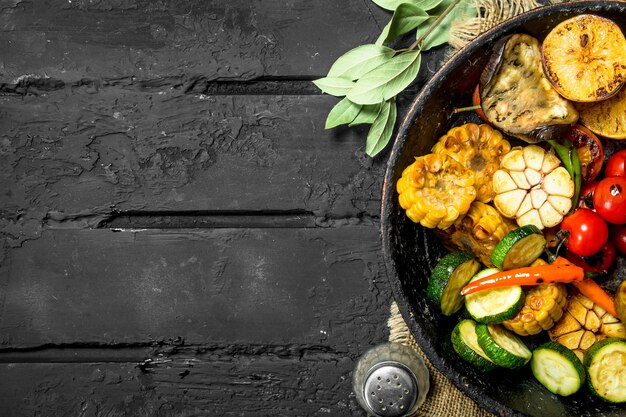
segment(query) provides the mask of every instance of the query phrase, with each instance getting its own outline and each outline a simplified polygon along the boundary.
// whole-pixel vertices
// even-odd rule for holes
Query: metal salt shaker
[[[413,415],[423,403],[430,388],[429,373],[423,360],[417,352],[407,346],[397,343],[384,343],[369,350],[358,360],[353,379],[353,387],[358,403],[367,411],[370,416],[379,417],[407,417]]]

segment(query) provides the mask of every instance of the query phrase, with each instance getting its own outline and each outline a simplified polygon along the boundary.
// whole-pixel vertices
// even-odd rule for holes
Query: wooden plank
[[[252,416],[328,416],[365,416],[351,393],[351,373],[355,364],[353,353],[316,351],[312,349],[285,351],[278,349],[252,354],[231,349],[191,353],[180,353],[155,359],[144,366],[131,363],[93,363],[71,364],[30,363],[0,364],[0,401],[4,417],[20,417],[45,415],[98,416]]]
[[[325,73],[336,58],[353,47],[374,41],[391,15],[368,0],[320,0],[313,2],[305,0],[284,1],[280,0],[182,1],[118,0],[84,1],[51,0],[43,2],[21,2],[2,0],[0,4],[0,55],[2,59],[0,82],[14,84],[23,76],[50,77],[67,83],[82,80],[109,80],[130,77],[151,80],[182,76],[186,79],[201,76],[211,79],[251,79],[261,77],[316,77]]]
[[[97,94],[89,94],[87,87],[49,92],[45,96],[0,97],[0,182],[4,186],[0,198],[0,216],[6,219],[0,228],[16,246],[22,239],[39,233],[43,220],[56,225],[72,223],[77,227],[94,226],[114,211],[269,211],[293,211],[311,213],[319,219],[378,215],[385,161],[381,158],[373,162],[363,154],[366,132],[365,128],[323,130],[326,113],[338,99],[326,96],[210,96],[172,91],[146,92],[114,87],[101,89]]]
[[[0,266],[0,346],[5,349],[27,349],[45,346],[66,346],[138,345],[181,340],[187,345],[212,343],[269,344],[323,344],[339,348],[384,338],[381,333],[391,297],[385,276],[377,228],[370,226],[346,226],[335,228],[295,229],[219,229],[175,231],[45,230],[40,238],[23,242],[22,247],[12,249]]]

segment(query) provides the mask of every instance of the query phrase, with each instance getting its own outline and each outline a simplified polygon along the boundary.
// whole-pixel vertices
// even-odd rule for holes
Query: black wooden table
[[[60,0],[38,1],[0,0],[0,356],[0,416],[90,416],[363,415],[351,392],[352,371],[361,353],[388,338],[386,322],[392,297],[384,268],[379,232],[380,197],[387,152],[372,160],[364,154],[366,128],[324,130],[325,116],[338,99],[321,94],[310,81],[325,75],[334,59],[355,46],[374,41],[391,15],[366,0],[193,0]],[[401,110],[437,68],[442,52],[426,55],[418,82],[401,97]]]

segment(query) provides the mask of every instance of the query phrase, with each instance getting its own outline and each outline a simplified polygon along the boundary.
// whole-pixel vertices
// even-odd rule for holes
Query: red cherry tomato
[[[605,177],[616,176],[626,176],[626,149],[619,151],[610,157],[605,167]]]
[[[481,100],[479,88],[479,85],[477,84],[474,90],[472,98],[472,102],[474,106],[481,106]],[[489,123],[482,109],[483,108],[480,108],[476,110],[477,115],[484,121],[488,123]]]
[[[593,210],[593,197],[595,189],[599,182],[597,181],[593,181],[584,183],[581,189],[579,198],[578,207],[584,208],[588,208]]]
[[[575,124],[566,131],[566,138],[572,142],[578,153],[579,159],[581,163],[582,181],[591,181],[597,177],[601,170],[604,159],[604,149],[601,142],[596,135],[587,128],[581,125]]]
[[[626,177],[607,177],[598,183],[595,189],[593,200],[594,209],[602,218],[608,222],[616,224],[622,224],[626,223]]]
[[[615,261],[616,257],[616,253],[615,246],[608,240],[603,247],[595,254],[590,256],[584,257],[577,256],[568,250],[566,254],[566,258],[576,265],[584,269],[585,271],[597,273],[609,270]]]
[[[565,239],[565,245],[571,253],[580,256],[590,256],[596,254],[604,246],[608,239],[608,227],[604,220],[595,212],[586,208],[579,208],[570,215],[566,216],[561,224],[561,234],[566,234],[562,231],[567,231]]]
[[[626,255],[626,225],[618,225],[620,226],[615,226],[611,229],[612,239],[613,242],[618,251],[625,255]]]

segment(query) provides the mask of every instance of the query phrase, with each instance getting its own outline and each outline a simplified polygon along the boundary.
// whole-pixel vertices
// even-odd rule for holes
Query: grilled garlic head
[[[560,161],[557,156],[536,145],[532,145],[522,148],[514,148],[502,158],[499,170],[494,173],[493,180],[493,189],[496,195],[494,199],[494,205],[504,216],[516,219],[519,226],[532,224],[541,229],[555,226],[561,222],[564,216],[570,209],[572,205],[571,198],[574,193],[574,183],[566,169],[560,165]]]

